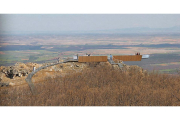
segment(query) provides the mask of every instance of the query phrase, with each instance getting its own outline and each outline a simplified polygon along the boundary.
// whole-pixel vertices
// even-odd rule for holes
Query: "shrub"
[[[150,73],[143,76],[141,74],[137,74],[137,71],[132,69],[130,73],[123,72],[119,70],[114,69],[110,66],[103,66],[99,63],[96,67],[92,67],[83,71],[80,73],[70,73],[63,77],[57,75],[55,78],[47,77],[47,81],[35,84],[36,89],[39,94],[34,96],[32,95],[28,86],[22,86],[9,88],[8,90],[3,89],[0,93],[1,95],[0,101],[1,106],[180,106],[180,77],[171,75],[155,73]]]

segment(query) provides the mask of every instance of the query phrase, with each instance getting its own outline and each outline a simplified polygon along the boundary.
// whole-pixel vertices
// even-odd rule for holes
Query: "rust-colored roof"
[[[107,56],[78,56],[78,62],[107,62]]]
[[[141,61],[142,57],[142,55],[116,55],[118,56],[113,56],[113,60],[117,60],[116,59],[118,60],[127,61]]]

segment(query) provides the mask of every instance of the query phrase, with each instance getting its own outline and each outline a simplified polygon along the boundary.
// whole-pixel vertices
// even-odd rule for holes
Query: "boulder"
[[[16,84],[11,82],[10,81],[9,86],[14,86]]]
[[[1,71],[0,73],[0,83],[2,81],[3,77],[3,73]]]

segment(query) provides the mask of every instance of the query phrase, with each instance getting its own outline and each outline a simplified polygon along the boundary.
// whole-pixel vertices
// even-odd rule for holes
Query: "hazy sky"
[[[0,31],[77,31],[100,30],[119,29],[123,28],[138,27],[162,28],[177,26],[180,25],[180,14],[6,14],[0,14]]]

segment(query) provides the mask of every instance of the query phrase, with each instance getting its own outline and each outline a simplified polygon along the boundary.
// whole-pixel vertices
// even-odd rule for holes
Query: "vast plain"
[[[26,63],[30,62],[41,63],[55,62],[57,58],[64,59],[70,57],[77,54],[82,55],[88,53],[92,55],[107,55],[111,54],[116,55],[131,55],[137,53],[135,52],[140,52],[142,55],[149,54],[150,58],[145,60],[145,59],[139,62],[124,62],[127,64],[132,65],[138,65],[147,70],[158,70],[162,72],[169,73],[177,73],[180,66],[180,46],[179,42],[180,40],[180,36],[178,33],[160,34],[151,33],[137,34],[139,33],[133,34],[119,34],[91,33],[82,34],[80,33],[72,33],[68,34],[30,34],[18,35],[20,34],[14,35],[0,35],[0,66],[7,66],[15,64],[17,62],[21,62]]]

